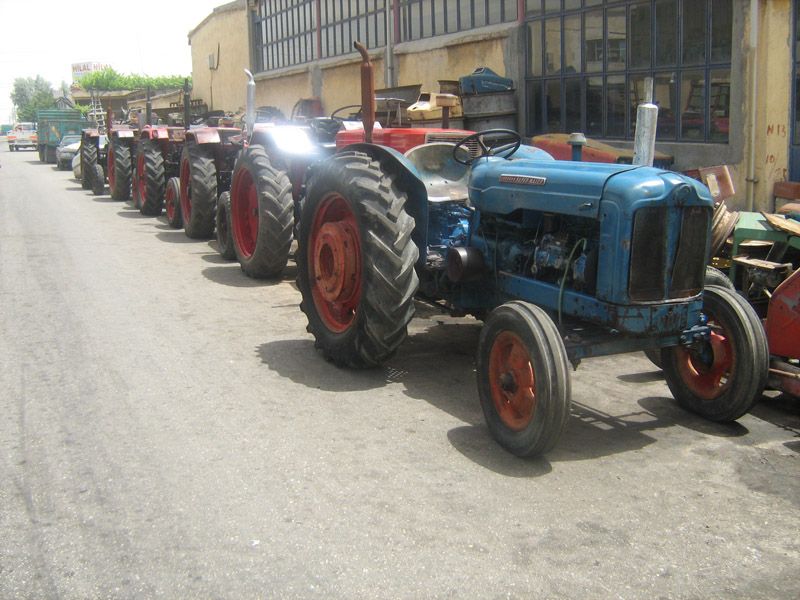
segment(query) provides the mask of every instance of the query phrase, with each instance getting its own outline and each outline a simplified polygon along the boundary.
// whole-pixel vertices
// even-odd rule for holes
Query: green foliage
[[[78,83],[85,91],[110,91],[143,89],[149,86],[154,89],[183,86],[185,78],[180,76],[167,76],[153,77],[129,74],[127,75],[118,73],[111,68],[85,74]],[[191,86],[191,78],[189,80]]]
[[[56,103],[50,83],[38,75],[34,78],[19,78],[15,79],[13,89],[10,95],[12,101],[17,107],[17,117],[18,121],[35,121],[37,111],[45,109],[54,108]]]

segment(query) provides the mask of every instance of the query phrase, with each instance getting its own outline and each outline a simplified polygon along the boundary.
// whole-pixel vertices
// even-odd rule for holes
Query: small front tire
[[[570,414],[571,396],[571,383],[567,353],[563,341],[553,321],[544,310],[527,302],[513,301],[502,305],[490,313],[481,331],[477,353],[478,390],[481,404],[490,434],[505,448],[514,455],[528,457],[544,454],[553,448],[564,430]]]
[[[171,177],[167,183],[165,198],[165,210],[169,226],[174,229],[179,229],[183,227],[183,223],[180,197],[181,193],[180,186],[180,179],[177,177]]]
[[[226,260],[231,261],[236,259],[236,254],[231,226],[231,207],[230,192],[224,192],[220,197],[217,205],[216,222],[216,237],[218,245],[218,250],[221,257]]]
[[[688,350],[680,346],[663,348],[661,358],[667,383],[673,395],[681,406],[710,420],[720,422],[733,421],[747,413],[759,399],[766,384],[769,365],[768,345],[763,325],[752,307],[746,300],[734,292],[713,285],[705,288],[703,299],[703,310],[712,329],[710,340],[699,347]]]

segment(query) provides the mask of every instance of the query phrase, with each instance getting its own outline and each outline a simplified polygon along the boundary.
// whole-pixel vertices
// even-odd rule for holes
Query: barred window
[[[724,143],[728,141],[732,36],[732,0],[579,0],[526,0],[527,58],[526,95],[528,109],[527,134],[580,131],[591,137],[633,139],[637,107],[645,98],[645,77],[653,77],[655,82],[655,102],[660,106],[656,139]]]
[[[321,58],[343,55],[354,51],[353,42],[358,41],[370,49],[386,46],[386,0],[320,0]]]
[[[256,71],[267,71],[284,67],[301,64],[314,60],[317,54],[316,43],[316,15],[315,0],[260,0],[254,16],[254,42],[256,65]]]
[[[467,30],[499,23],[513,21],[518,18],[517,0],[399,0],[400,16],[400,41],[408,41]]]

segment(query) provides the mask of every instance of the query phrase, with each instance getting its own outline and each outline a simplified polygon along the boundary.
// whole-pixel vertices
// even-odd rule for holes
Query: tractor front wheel
[[[104,192],[105,184],[105,177],[103,169],[100,164],[94,163],[93,166],[93,173],[90,178],[91,180],[91,188],[94,195],[100,195]]]
[[[681,406],[712,421],[725,422],[735,420],[749,411],[760,397],[767,380],[769,358],[767,341],[763,326],[751,305],[736,293],[714,285],[704,288],[703,309],[711,329],[710,340],[696,344],[690,350],[679,346],[662,349],[661,358],[667,383],[673,395]]]
[[[308,317],[308,331],[314,335],[316,347],[321,348],[326,359],[336,364],[359,368],[375,366],[390,357],[407,335],[407,326],[414,314],[413,297],[418,287],[418,279],[414,269],[419,250],[411,240],[414,220],[405,210],[406,195],[401,192],[392,176],[383,171],[380,164],[362,152],[343,152],[318,164],[309,185],[298,228],[297,283],[302,295],[301,309]]]
[[[217,205],[216,222],[216,235],[219,253],[223,259],[231,261],[236,259],[236,254],[231,226],[231,207],[230,192],[224,192],[220,197]]]
[[[132,168],[131,155],[130,148],[124,143],[117,139],[111,141],[108,147],[108,178],[109,188],[112,199],[124,201],[130,199]]]
[[[242,151],[236,161],[230,199],[232,228],[235,252],[243,270],[248,276],[256,278],[279,278],[288,262],[294,224],[294,207],[292,193],[292,186],[286,173],[273,167],[263,147],[253,144]]]
[[[174,229],[179,229],[183,227],[183,222],[181,210],[181,200],[180,178],[176,177],[171,177],[167,183],[165,198],[165,210],[169,226]]]
[[[150,140],[145,140],[140,143],[137,157],[136,178],[138,201],[138,207],[142,215],[151,216],[157,216],[161,214],[164,202],[165,188],[165,169],[163,157],[159,148]]]
[[[216,167],[211,149],[194,143],[187,143],[182,150],[180,173],[181,195],[181,206],[185,233],[190,238],[199,239],[211,237],[214,227],[215,211],[217,199],[217,176]]]
[[[570,414],[571,386],[567,353],[560,335],[553,321],[541,308],[523,301],[512,301],[498,307],[490,313],[481,331],[477,353],[477,376],[480,401],[490,434],[508,451],[518,456],[532,456],[544,454],[554,447],[564,429]]]

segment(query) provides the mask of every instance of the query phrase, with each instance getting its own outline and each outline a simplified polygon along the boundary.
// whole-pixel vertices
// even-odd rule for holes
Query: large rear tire
[[[136,176],[139,210],[142,215],[151,216],[157,216],[161,214],[163,208],[166,183],[164,160],[160,149],[152,140],[142,140],[139,145],[137,156]]]
[[[232,219],[231,212],[231,207],[230,192],[223,192],[220,197],[217,205],[216,220],[216,236],[219,253],[223,259],[231,261],[237,258],[234,245],[233,234],[231,226]]]
[[[308,317],[308,331],[314,335],[316,347],[321,348],[326,359],[336,364],[354,367],[371,367],[389,358],[407,336],[407,326],[414,314],[413,297],[418,287],[418,279],[414,269],[419,250],[410,239],[415,220],[405,212],[406,195],[399,190],[393,176],[383,171],[379,163],[363,153],[345,152],[328,159],[318,165],[308,187],[298,231],[298,249],[295,257],[298,265],[297,283],[302,295],[301,309]]]
[[[712,421],[725,422],[735,420],[748,412],[759,399],[766,384],[769,364],[768,345],[763,325],[752,307],[746,300],[734,292],[713,285],[705,288],[703,299],[703,310],[712,329],[711,340],[689,351],[679,346],[662,349],[661,358],[667,383],[673,395],[681,406]]]
[[[555,446],[569,418],[571,399],[571,385],[567,353],[560,335],[552,319],[540,308],[527,302],[513,301],[502,305],[490,313],[481,331],[477,353],[477,376],[480,401],[490,433],[508,451],[518,456],[533,456],[546,453]]]
[[[294,225],[294,207],[291,182],[285,172],[273,167],[263,147],[254,144],[241,152],[235,163],[233,183],[230,198],[230,211],[235,253],[243,271],[251,278],[275,278],[280,277],[288,261]]]
[[[174,229],[179,229],[183,227],[183,222],[181,210],[181,204],[180,200],[181,194],[180,177],[171,177],[167,183],[165,198],[165,210],[169,226]]]
[[[181,206],[185,232],[189,238],[201,239],[211,237],[214,227],[215,212],[217,199],[217,173],[211,149],[194,143],[187,143],[183,149],[181,159],[180,179],[181,187]]]
[[[92,188],[91,178],[94,173],[93,165],[97,164],[97,147],[92,144],[86,144],[84,139],[81,145],[81,184],[83,189],[88,190]]]
[[[108,178],[109,188],[112,199],[124,201],[130,199],[131,185],[132,165],[130,147],[118,139],[114,139],[109,143],[108,150]]]

